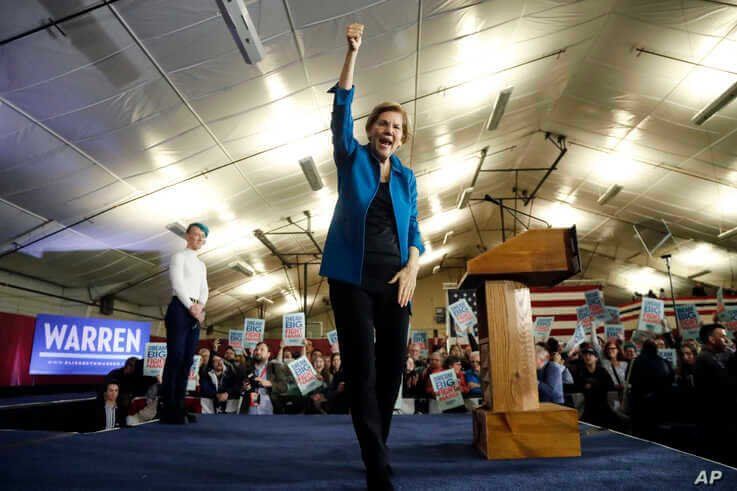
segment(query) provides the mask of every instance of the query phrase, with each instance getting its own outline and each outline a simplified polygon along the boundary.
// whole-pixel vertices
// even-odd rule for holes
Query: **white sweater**
[[[204,306],[208,298],[208,289],[206,267],[204,263],[198,258],[196,252],[188,248],[172,255],[169,270],[170,279],[174,295],[178,298],[187,309],[191,307],[193,303],[190,298],[196,299]]]

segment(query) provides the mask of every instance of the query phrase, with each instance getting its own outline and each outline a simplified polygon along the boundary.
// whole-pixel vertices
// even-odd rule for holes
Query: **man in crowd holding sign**
[[[162,407],[160,413],[160,422],[171,424],[185,424],[188,418],[185,406],[185,398],[188,376],[200,335],[200,328],[205,318],[205,307],[208,297],[207,273],[205,265],[197,256],[197,252],[204,244],[210,229],[200,223],[193,223],[188,226],[186,233],[186,249],[172,255],[169,272],[173,295],[165,316],[165,324],[167,332],[167,354],[162,387]]]
[[[244,383],[244,400],[241,411],[253,415],[269,415],[283,412],[281,396],[287,393],[287,377],[283,370],[283,366],[279,362],[269,361],[270,353],[267,343],[259,342],[255,347],[252,358],[252,365],[248,371],[248,375]]]

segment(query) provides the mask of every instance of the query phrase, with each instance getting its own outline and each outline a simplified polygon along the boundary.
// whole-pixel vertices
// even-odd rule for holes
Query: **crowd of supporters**
[[[737,445],[737,427],[733,416],[737,407],[737,355],[725,329],[719,323],[701,327],[700,341],[683,339],[672,331],[647,340],[640,346],[616,338],[602,339],[592,333],[590,339],[567,351],[554,337],[537,344],[535,352],[540,400],[576,407],[582,421],[662,441],[666,434],[676,444],[723,461],[734,462]],[[308,341],[300,348],[286,348],[282,345],[277,353],[271,353],[265,342],[239,355],[232,347],[201,348],[198,353],[201,359],[196,390],[189,393],[191,400],[198,400],[201,413],[276,414],[348,414],[348,403],[340,352],[323,353]],[[401,396],[413,402],[410,411],[416,413],[433,412],[434,393],[430,375],[448,369],[455,371],[459,389],[468,404],[450,411],[466,411],[483,403],[480,353],[469,346],[451,345],[447,352],[445,339],[434,346],[409,345]],[[157,413],[157,397],[160,380],[142,376],[142,360],[133,358],[107,376],[95,419],[97,429],[136,424],[154,419]],[[315,369],[320,385],[308,394],[301,393],[287,365],[290,361],[305,355]],[[675,349],[678,355],[675,367],[658,353],[666,349]]]

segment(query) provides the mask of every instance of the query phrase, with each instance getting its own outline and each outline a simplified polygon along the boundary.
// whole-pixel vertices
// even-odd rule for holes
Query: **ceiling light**
[[[186,234],[186,227],[179,222],[174,222],[166,225],[166,229],[173,233],[179,237],[184,239]]]
[[[734,227],[719,234],[718,237],[719,240],[725,240],[732,237],[737,234],[737,227]]]
[[[269,298],[262,296],[256,299],[257,302],[260,303],[274,304],[274,301]]]
[[[310,156],[299,160],[299,163],[306,178],[310,186],[313,191],[317,191],[323,188],[323,182],[318,172],[313,158]]]
[[[229,268],[239,272],[249,277],[255,275],[255,269],[250,265],[244,261],[240,260],[232,262],[228,265]]]
[[[447,243],[449,239],[454,233],[454,232],[452,229],[445,234],[442,244],[444,247]]]
[[[496,130],[500,122],[510,98],[514,87],[509,87],[499,92],[499,93],[486,125],[487,130],[490,131]]]
[[[475,186],[482,167],[488,151],[488,146],[482,149],[480,155],[478,164],[473,177],[471,183],[470,187],[472,188]]]
[[[434,275],[438,273],[440,269],[440,265],[435,265],[432,269],[432,274]]]
[[[711,270],[703,270],[688,276],[689,279],[694,279],[711,273]]]
[[[737,81],[713,101],[696,114],[691,120],[692,123],[696,125],[702,125],[716,113],[732,102],[737,96]]]
[[[457,207],[459,210],[464,209],[466,208],[471,197],[471,195],[474,189],[473,187],[469,187],[464,190],[461,195],[458,202]]]
[[[612,199],[623,189],[623,186],[617,184],[613,184],[598,198],[597,203],[602,206],[609,202]]]
[[[247,64],[253,64],[257,63],[263,59],[264,48],[256,31],[255,26],[245,5],[243,0],[216,0],[223,18],[237,46]]]
[[[237,293],[247,295],[262,295],[270,291],[276,286],[276,282],[269,276],[263,275],[259,275],[237,288]]]

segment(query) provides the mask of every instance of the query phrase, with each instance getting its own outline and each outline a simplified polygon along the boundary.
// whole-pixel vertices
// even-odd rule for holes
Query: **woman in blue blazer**
[[[330,294],[347,381],[353,422],[366,468],[369,489],[391,489],[390,470],[386,444],[395,400],[400,386],[406,352],[410,302],[415,289],[420,256],[424,249],[417,222],[417,194],[415,177],[411,169],[403,166],[395,153],[410,135],[407,115],[399,104],[383,103],[373,109],[366,122],[366,132],[370,143],[362,146],[354,139],[351,106],[354,92],[353,73],[363,31],[363,25],[353,24],[347,27],[348,51],[338,84],[329,91],[335,93],[331,126],[333,137],[334,157],[338,172],[338,199],[326,241],[320,274],[329,279]]]

